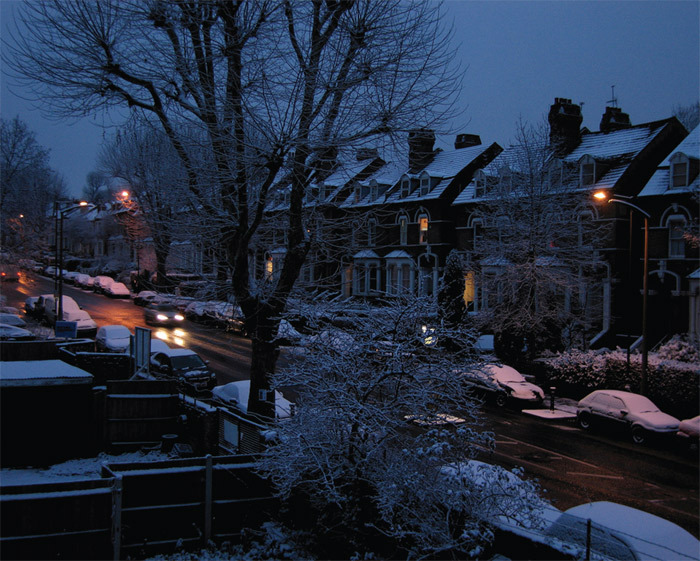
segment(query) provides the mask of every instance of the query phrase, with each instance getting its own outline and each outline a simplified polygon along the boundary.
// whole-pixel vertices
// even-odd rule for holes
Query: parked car
[[[242,381],[236,381],[214,387],[212,393],[215,400],[225,405],[233,407],[246,414],[247,410],[250,388],[250,380],[244,380]],[[275,389],[275,415],[278,420],[291,417],[294,413],[294,404],[285,398],[281,392]]]
[[[17,308],[10,306],[0,305],[0,313],[6,313],[20,316],[20,310]]]
[[[677,433],[680,423],[678,419],[659,410],[657,406],[645,396],[620,390],[596,390],[579,401],[577,408],[577,418],[579,426],[584,429],[589,429],[596,425],[629,432],[636,444],[643,444],[650,435],[665,435]]]
[[[33,340],[37,338],[31,331],[8,324],[0,323],[0,340],[7,341],[16,341]]]
[[[44,319],[50,325],[54,325],[58,317],[58,299],[51,295],[44,297],[43,303]],[[79,305],[72,297],[63,294],[62,301],[63,321],[76,321],[71,317],[71,313],[79,312],[82,311]]]
[[[700,442],[700,415],[699,415],[692,418],[681,420],[677,434],[682,443],[687,447],[697,449]]]
[[[80,273],[73,271],[67,271],[64,276],[63,274],[63,279],[65,283],[71,284],[75,284],[75,280],[76,278]]]
[[[27,325],[25,321],[19,316],[14,314],[6,313],[0,313],[0,323],[11,325],[17,327],[23,328]]]
[[[99,293],[105,293],[108,286],[116,282],[111,277],[102,275],[94,276],[93,287],[93,291]]]
[[[130,298],[131,295],[129,290],[126,285],[120,282],[115,282],[105,287],[105,294],[110,297],[115,298]]]
[[[189,320],[201,322],[203,318],[204,308],[207,302],[197,301],[193,301],[187,305],[184,311],[185,317]]]
[[[25,301],[24,307],[25,313],[29,316],[33,317],[37,317],[37,310],[36,308],[39,297],[35,296],[29,296]]]
[[[125,325],[108,325],[98,328],[95,339],[97,350],[103,352],[110,352],[123,353],[129,350],[131,338],[132,334]]]
[[[497,406],[502,407],[508,404],[520,406],[527,405],[541,406],[544,399],[544,391],[538,386],[530,382],[519,372],[510,366],[494,364],[488,364],[478,370],[461,373],[463,381],[469,385],[476,396],[485,399],[493,401]]]
[[[210,369],[205,361],[196,353],[190,349],[180,348],[157,351],[151,354],[150,362],[151,372],[154,376],[177,380],[180,390],[186,393],[194,391],[198,393],[210,390],[216,386],[216,375]]]
[[[176,308],[170,304],[151,303],[144,308],[144,320],[146,324],[163,325],[180,325],[184,319],[183,314]]]
[[[141,306],[145,306],[151,303],[154,299],[158,297],[158,293],[154,291],[144,290],[146,291],[141,291],[137,293],[133,300],[134,304]]]
[[[76,275],[75,281],[75,285],[83,289],[92,289],[94,282],[94,278],[88,274],[83,273]]]

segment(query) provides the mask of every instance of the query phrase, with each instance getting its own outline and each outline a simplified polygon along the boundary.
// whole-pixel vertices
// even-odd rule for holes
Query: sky
[[[461,114],[453,123],[454,131],[478,134],[484,143],[496,142],[505,147],[514,138],[517,122],[538,123],[544,119],[555,97],[569,98],[575,103],[583,103],[583,126],[598,131],[601,117],[614,94],[618,106],[637,124],[670,117],[676,106],[687,106],[700,99],[700,0],[537,1],[473,0],[445,0],[445,20],[454,25],[457,60],[466,70],[459,102]],[[5,120],[18,115],[35,132],[39,143],[51,151],[51,166],[63,176],[71,194],[79,195],[89,172],[95,170],[101,143],[111,135],[110,120],[99,115],[75,121],[56,121],[30,105],[2,73],[0,77],[0,112]],[[0,0],[0,28],[5,36],[19,0]],[[450,147],[454,137],[438,137],[438,147]]]

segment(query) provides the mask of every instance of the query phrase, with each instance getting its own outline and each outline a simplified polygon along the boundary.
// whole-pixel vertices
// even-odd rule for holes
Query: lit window
[[[266,278],[267,280],[271,280],[273,276],[273,260],[272,256],[269,256],[266,261],[265,269],[266,273]]]
[[[400,240],[400,245],[407,245],[408,220],[406,216],[402,216],[399,218]]]
[[[419,217],[419,243],[424,245],[428,243],[428,225],[429,227],[428,217],[424,215]]]
[[[668,222],[669,236],[669,257],[676,257],[685,258],[685,242],[684,235],[686,223],[685,219],[682,217],[671,217]]]

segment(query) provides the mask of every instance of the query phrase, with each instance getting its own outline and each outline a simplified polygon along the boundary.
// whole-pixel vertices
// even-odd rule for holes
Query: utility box
[[[0,455],[3,467],[45,466],[71,459],[93,455],[95,448],[92,413],[93,376],[81,369],[59,360],[0,362]]]

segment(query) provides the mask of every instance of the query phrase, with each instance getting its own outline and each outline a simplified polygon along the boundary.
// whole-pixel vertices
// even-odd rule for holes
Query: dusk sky
[[[456,130],[480,135],[484,143],[493,141],[505,146],[513,139],[518,119],[534,123],[543,119],[555,97],[564,97],[583,104],[584,126],[596,131],[607,103],[612,97],[612,85],[619,106],[637,124],[670,117],[675,106],[692,104],[700,98],[700,2],[696,0],[668,1],[498,1],[448,0],[445,4],[447,19],[454,22],[459,57],[466,71],[461,95],[463,114],[453,125]],[[81,192],[87,174],[95,169],[101,142],[111,134],[104,127],[111,122],[100,115],[72,122],[52,120],[19,97],[3,73],[0,103],[2,118],[10,119],[17,115],[36,133],[38,142],[51,151],[51,164],[65,179],[71,193],[77,196]],[[18,1],[0,0],[0,22],[4,35]],[[438,139],[439,146],[448,147],[453,143],[453,136]]]

